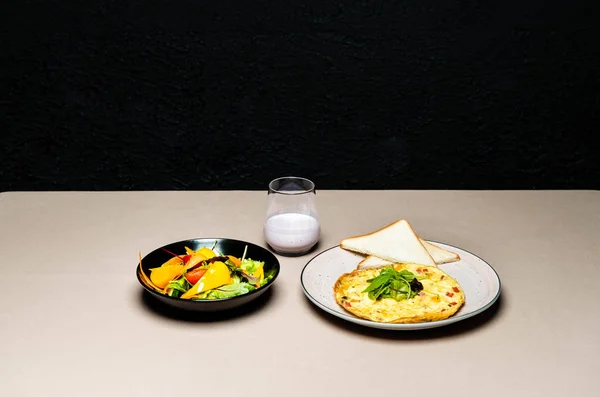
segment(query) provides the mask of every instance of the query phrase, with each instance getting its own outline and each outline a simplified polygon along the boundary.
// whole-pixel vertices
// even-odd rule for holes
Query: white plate
[[[447,319],[437,321],[411,324],[397,324],[381,323],[359,318],[344,310],[335,300],[333,289],[335,283],[342,274],[351,272],[364,257],[336,246],[322,252],[310,260],[305,266],[301,274],[301,283],[305,294],[317,307],[335,316],[354,323],[370,327],[393,330],[415,330],[439,327],[469,318],[481,313],[493,305],[500,295],[501,285],[498,275],[494,269],[482,259],[467,251],[450,245],[430,241],[430,242],[460,255],[461,261],[439,265],[439,268],[459,282],[465,294],[465,303],[456,314]]]

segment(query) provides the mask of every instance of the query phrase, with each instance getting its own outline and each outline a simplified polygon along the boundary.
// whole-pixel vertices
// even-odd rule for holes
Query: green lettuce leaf
[[[179,279],[174,281],[170,281],[167,287],[172,289],[183,293],[187,291],[191,286],[191,285],[187,280],[185,277],[180,277]]]
[[[252,275],[257,269],[260,265],[264,265],[264,262],[252,260],[253,259],[246,258],[248,259],[244,259],[241,263],[241,268],[247,273]]]
[[[231,284],[220,287],[213,290],[211,296],[215,299],[221,299],[228,298],[244,294],[256,289],[255,287],[249,284],[245,283],[237,283],[235,284]]]
[[[265,272],[264,277],[264,278],[260,283],[260,287],[264,286],[266,284],[275,276],[276,271],[274,268]]]
[[[200,300],[223,299],[230,298],[236,296],[244,294],[256,289],[255,287],[249,284],[245,283],[238,283],[226,285],[207,291],[192,298],[194,300]]]

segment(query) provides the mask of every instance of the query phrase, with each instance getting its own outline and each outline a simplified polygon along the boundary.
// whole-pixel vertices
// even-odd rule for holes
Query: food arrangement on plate
[[[338,278],[333,287],[336,302],[346,311],[361,318],[376,322],[400,324],[416,323],[443,320],[455,314],[465,304],[465,294],[458,281],[447,274],[438,265],[460,261],[460,255],[424,240],[417,235],[407,220],[399,220],[375,232],[342,240],[340,245],[342,249],[358,253],[364,256],[353,271],[343,274]]]

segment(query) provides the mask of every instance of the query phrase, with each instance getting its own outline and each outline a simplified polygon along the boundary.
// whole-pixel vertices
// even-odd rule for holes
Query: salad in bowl
[[[144,288],[162,301],[179,307],[206,310],[237,306],[237,304],[213,305],[218,302],[231,301],[241,304],[252,299],[238,299],[243,297],[252,298],[261,294],[272,284],[279,272],[279,263],[273,254],[264,248],[254,244],[238,240],[215,238],[217,239],[198,239],[182,241],[158,248],[143,258],[140,252],[137,270],[138,279]]]

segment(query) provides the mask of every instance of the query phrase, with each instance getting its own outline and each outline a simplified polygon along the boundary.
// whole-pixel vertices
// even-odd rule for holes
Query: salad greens
[[[232,283],[221,286],[198,295],[192,299],[196,300],[207,299],[221,299],[230,298],[250,292],[267,284],[275,276],[275,270],[272,269],[264,274],[264,278],[261,280],[253,275],[259,267],[264,266],[264,262],[259,261],[255,261],[251,259],[245,259],[241,261],[241,265],[238,269],[233,262],[229,260],[225,262],[231,273]]]
[[[416,275],[407,270],[396,271],[392,266],[384,268],[380,271],[379,275],[374,278],[367,280],[370,284],[362,293],[368,293],[368,297],[373,300],[379,300],[385,298],[391,298],[400,301],[406,299],[410,299],[417,295],[423,289],[423,285],[418,280]]]

